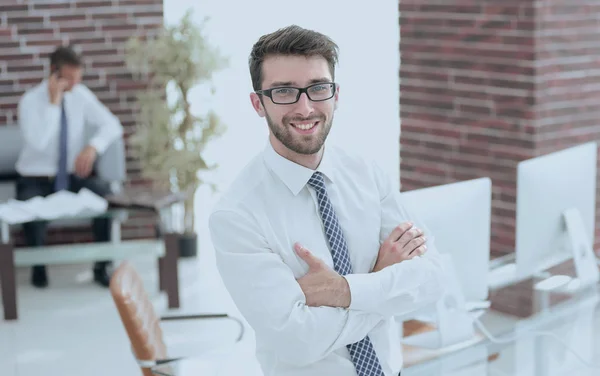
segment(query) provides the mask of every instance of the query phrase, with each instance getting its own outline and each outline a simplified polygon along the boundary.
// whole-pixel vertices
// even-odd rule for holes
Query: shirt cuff
[[[102,155],[104,152],[108,147],[110,143],[105,140],[107,139],[99,137],[95,137],[90,140],[89,145],[93,146],[95,148],[98,155]]]
[[[349,286],[351,297],[349,309],[364,311],[373,311],[374,306],[380,301],[383,293],[382,290],[377,273],[371,273],[369,274],[351,274],[344,276]]]

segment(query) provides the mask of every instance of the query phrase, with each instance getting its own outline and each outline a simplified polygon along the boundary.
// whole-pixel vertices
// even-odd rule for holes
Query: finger
[[[321,263],[321,260],[315,257],[309,250],[304,247],[299,243],[295,243],[294,248],[299,257],[308,264],[309,268],[319,267]]]
[[[387,239],[390,242],[395,242],[407,231],[413,226],[412,222],[404,222],[394,228],[394,229],[389,235]]]
[[[420,247],[425,244],[426,240],[426,236],[420,236],[416,238],[415,238],[407,243],[407,244],[403,249],[402,253],[407,256]]]
[[[77,174],[77,175],[81,176],[82,174],[82,159],[80,155],[76,160],[75,163],[75,170]]]
[[[86,177],[87,169],[87,158],[84,157],[86,156],[82,156],[79,166],[79,175],[82,177]]]
[[[76,158],[75,163],[75,172],[78,176],[79,175],[80,167],[80,158],[78,158],[80,157]]]
[[[397,241],[400,247],[405,248],[406,245],[412,240],[424,234],[423,233],[422,231],[416,227],[412,227],[412,228],[405,232]]]
[[[85,159],[84,166],[84,177],[86,177],[90,175],[93,166],[92,159],[89,157]]]
[[[425,244],[424,244],[416,249],[411,253],[410,254],[408,259],[411,259],[415,257],[424,255],[427,251],[427,245]]]

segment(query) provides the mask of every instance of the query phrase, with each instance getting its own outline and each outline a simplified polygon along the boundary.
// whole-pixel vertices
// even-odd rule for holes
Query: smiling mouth
[[[311,130],[319,124],[319,121],[312,121],[310,122],[306,122],[290,123],[292,126],[298,129],[305,131]]]

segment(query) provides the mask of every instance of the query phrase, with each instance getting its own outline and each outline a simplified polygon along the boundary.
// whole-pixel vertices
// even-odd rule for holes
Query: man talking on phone
[[[82,73],[82,60],[71,47],[60,46],[50,56],[50,76],[24,94],[18,104],[19,123],[23,137],[24,144],[16,165],[16,169],[20,176],[17,184],[17,199],[25,200],[38,196],[46,196],[62,190],[77,192],[82,188],[86,188],[101,196],[110,193],[109,183],[92,176],[93,167],[96,160],[109,146],[124,133],[119,121],[81,81]],[[43,246],[46,241],[46,221],[35,221],[23,225],[25,240],[29,247]],[[98,242],[110,240],[110,218],[94,218],[93,223],[94,240]],[[103,286],[108,287],[110,279],[110,261],[96,262],[93,269],[94,281]],[[49,284],[45,265],[35,265],[32,271],[32,285],[42,288]],[[91,138],[87,138],[86,127],[91,127],[95,130]]]

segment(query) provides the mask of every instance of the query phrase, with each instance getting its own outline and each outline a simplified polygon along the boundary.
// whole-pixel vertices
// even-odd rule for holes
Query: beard
[[[271,131],[277,140],[278,140],[287,148],[296,153],[304,155],[310,155],[315,154],[320,151],[331,129],[333,118],[333,112],[330,119],[326,122],[326,117],[323,115],[316,115],[308,118],[288,117],[283,117],[281,125],[274,122],[266,112],[265,114],[266,120]],[[316,126],[319,128],[315,134],[309,135],[302,135],[295,132],[292,128],[293,126],[289,123],[303,122],[308,121],[317,121],[320,123]]]

